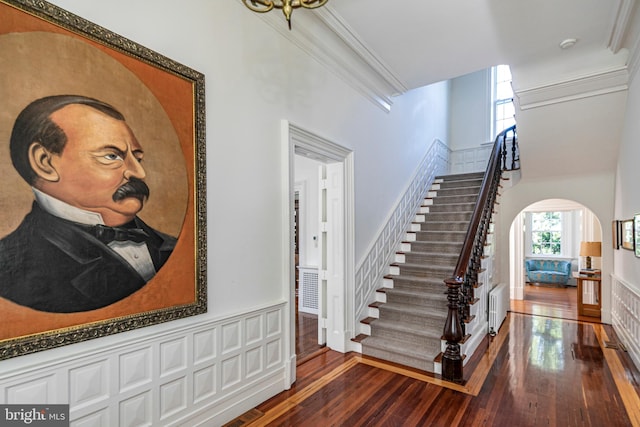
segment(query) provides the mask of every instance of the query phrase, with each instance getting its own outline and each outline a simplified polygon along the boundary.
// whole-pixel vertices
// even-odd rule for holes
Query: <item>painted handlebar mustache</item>
[[[149,197],[150,192],[149,188],[145,182],[135,178],[131,178],[130,181],[124,184],[116,190],[112,197],[113,201],[119,201],[124,199],[128,197],[133,197],[137,198],[142,201],[143,201]]]

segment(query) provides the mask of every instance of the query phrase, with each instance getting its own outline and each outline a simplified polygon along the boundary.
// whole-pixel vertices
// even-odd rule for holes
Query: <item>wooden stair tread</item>
[[[453,269],[449,266],[432,265],[428,265],[413,263],[405,263],[395,262],[389,265],[396,267],[422,268],[427,269],[445,270],[449,272]]]
[[[437,363],[442,363],[443,358],[444,354],[445,353],[441,352],[434,358],[434,362]],[[466,354],[462,354],[461,356],[462,360],[465,360],[466,358]]]
[[[468,318],[466,318],[462,321],[467,324],[470,323],[475,319],[476,315],[473,315]]]
[[[369,336],[370,335],[364,334],[358,334],[358,335],[350,340],[353,342],[359,343],[363,340]]]

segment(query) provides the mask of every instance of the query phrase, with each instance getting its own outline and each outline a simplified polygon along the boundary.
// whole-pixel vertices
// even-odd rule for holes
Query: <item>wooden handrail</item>
[[[447,287],[448,312],[444,327],[443,336],[447,343],[447,347],[442,357],[442,378],[460,383],[463,379],[463,368],[462,357],[460,353],[460,343],[464,337],[465,331],[464,320],[469,316],[469,302],[472,298],[472,288],[477,280],[477,275],[480,268],[482,252],[486,237],[497,193],[498,186],[503,170],[516,168],[517,161],[516,154],[516,125],[501,132],[496,138],[487,166],[479,194],[456,266],[451,278],[444,280]],[[505,142],[509,133],[513,133],[512,164],[507,168],[507,151]]]

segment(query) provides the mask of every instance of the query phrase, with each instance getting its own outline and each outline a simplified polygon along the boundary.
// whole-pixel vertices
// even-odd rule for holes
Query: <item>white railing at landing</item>
[[[615,332],[626,347],[636,367],[640,367],[640,293],[626,282],[615,275],[612,275],[612,305],[611,310],[612,322]]]
[[[483,143],[476,147],[450,151],[450,165],[449,174],[456,174],[480,172],[484,172],[487,166],[489,157],[493,148],[494,142]],[[511,148],[513,142],[513,138],[507,138],[506,142],[507,150],[506,162],[507,170],[509,170],[513,162],[514,153]],[[516,168],[519,168],[519,162],[517,159],[517,153],[515,153],[516,159]]]
[[[479,172],[484,172],[486,169],[489,157],[493,148],[494,143],[493,141],[476,147],[458,150],[452,150],[450,153],[450,174],[457,174]]]
[[[411,182],[405,192],[396,204],[396,208],[392,211],[362,260],[357,265],[355,277],[355,292],[354,301],[356,317],[356,322],[367,317],[368,305],[375,300],[375,290],[382,286],[383,277],[403,238],[420,205],[436,176],[448,173],[449,169],[449,149],[441,140],[435,140],[424,157]]]

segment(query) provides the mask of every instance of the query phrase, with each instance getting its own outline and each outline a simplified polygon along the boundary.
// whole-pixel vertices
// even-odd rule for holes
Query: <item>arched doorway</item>
[[[595,214],[585,206],[575,201],[564,199],[545,199],[531,204],[518,213],[511,224],[509,236],[510,258],[510,286],[513,311],[564,318],[578,319],[577,298],[589,302],[602,301],[598,294],[599,282],[584,282],[583,295],[577,295],[577,280],[572,276],[585,268],[586,259],[580,253],[581,242],[603,242],[603,232],[601,223]],[[559,280],[548,283],[539,283],[528,279],[525,269],[526,260],[559,262],[565,264],[570,262],[570,275],[566,283]],[[601,269],[601,257],[594,257],[591,264],[594,269]]]

